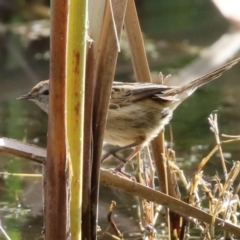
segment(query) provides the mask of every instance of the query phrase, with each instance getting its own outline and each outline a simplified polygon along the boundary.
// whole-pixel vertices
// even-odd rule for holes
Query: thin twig
[[[227,169],[225,164],[225,160],[223,154],[221,146],[221,142],[219,136],[219,132],[217,120],[217,114],[215,113],[213,114],[211,114],[208,119],[211,127],[210,128],[213,133],[214,133],[218,148],[220,157],[221,159],[222,166],[223,168],[223,173],[226,181],[227,177]]]
[[[7,240],[11,240],[11,239],[7,234],[5,230],[3,228],[1,224],[1,221],[0,223],[0,229],[2,233],[6,238]]]
[[[24,177],[32,177],[37,178],[42,177],[42,174],[29,174],[15,173],[1,172],[0,171],[0,176],[9,176]]]

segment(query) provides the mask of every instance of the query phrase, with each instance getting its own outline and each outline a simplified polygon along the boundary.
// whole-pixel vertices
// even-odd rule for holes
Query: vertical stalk
[[[90,40],[88,44],[87,53],[86,74],[85,97],[85,109],[87,109],[84,115],[85,119],[84,128],[84,152],[83,175],[84,183],[83,181],[82,215],[82,228],[84,229],[82,237],[84,239],[91,239],[92,232],[91,229],[91,217],[92,211],[91,192],[92,194],[91,185],[91,179],[92,157],[92,149],[93,145],[92,134],[92,128],[93,108],[95,84],[95,73],[97,56],[98,52],[98,48],[100,41],[100,36],[103,20],[105,5],[106,4],[105,0],[97,1],[93,0],[89,0],[88,9],[89,21],[88,36]]]
[[[70,212],[71,234],[71,239],[74,240],[81,239],[81,228],[82,202],[82,198],[83,180],[82,176],[83,172],[83,167],[84,121],[84,109],[85,87],[86,58],[87,20],[87,5],[88,1],[69,0],[69,15],[68,20],[67,43],[67,48],[66,93],[65,117],[66,123],[66,142],[68,151],[69,165],[71,168],[71,191]]]
[[[125,20],[125,26],[127,34],[131,56],[133,66],[136,79],[140,82],[151,82],[151,77],[149,67],[145,50],[144,43],[139,22],[136,9],[134,0],[129,0],[128,3]],[[161,190],[165,193],[167,192],[167,177],[165,169],[166,169],[164,160],[165,154],[164,138],[164,134],[162,131],[152,142],[152,147],[154,158],[156,168],[160,186]]]
[[[134,0],[129,0],[128,3],[125,20],[125,26],[127,34],[131,56],[132,61],[135,75],[136,79],[140,82],[151,82],[151,77],[149,67],[145,50],[144,43],[139,22],[136,9]],[[152,141],[153,153],[159,180],[160,184],[161,190],[166,193],[165,173],[164,158],[165,153],[164,140],[164,134],[160,132],[160,135]]]
[[[95,91],[95,95],[93,113],[93,162],[91,184],[91,198],[92,204],[91,208],[92,214],[91,224],[92,230],[91,228],[92,235],[91,239],[96,239],[96,221],[98,209],[98,196],[100,167],[100,163],[104,133],[106,122],[111,89],[112,83],[114,76],[118,52],[119,41],[125,15],[127,0],[122,1],[116,0],[109,1],[106,1],[106,5],[100,39],[98,49],[98,53],[95,71],[95,79],[96,84]]]
[[[50,75],[50,96],[49,109],[48,132],[47,162],[46,162],[44,183],[45,187],[45,239],[48,240],[56,239],[61,240],[65,240],[69,238],[69,217],[68,206],[69,202],[68,181],[68,167],[66,159],[65,134],[64,127],[65,129],[64,102],[65,86],[66,64],[66,37],[67,25],[68,3],[67,1],[59,1],[53,0],[51,6],[51,52]]]

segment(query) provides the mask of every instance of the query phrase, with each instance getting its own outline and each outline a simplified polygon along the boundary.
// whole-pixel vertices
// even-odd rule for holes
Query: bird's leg
[[[127,163],[129,163],[134,156],[136,156],[137,152],[138,154],[139,152],[142,148],[142,146],[138,146],[140,145],[136,146],[136,147],[125,160],[125,162],[124,162],[115,168],[115,170],[120,172],[124,174],[126,173],[124,172],[123,169]]]
[[[134,156],[142,149],[142,146],[136,143],[132,143],[132,144],[122,147],[120,147],[116,149],[111,150],[104,155],[101,160],[101,163],[108,159],[111,155],[115,157],[117,159],[121,161],[122,163],[113,170],[116,171],[120,173],[126,177],[131,179],[135,181],[137,180],[132,176],[133,175],[127,173],[123,171],[123,169],[127,163],[129,163]],[[115,154],[119,152],[124,150],[134,147],[136,148],[130,153],[126,159],[121,158]]]
[[[117,155],[118,152],[125,150],[129,148],[135,147],[139,144],[133,143],[122,147],[120,147],[116,149],[111,150],[109,151],[102,157],[101,162],[102,163],[106,160],[111,156],[113,156],[117,159],[124,163],[125,165],[128,161],[126,160],[129,158],[125,159],[124,159],[118,156]],[[133,156],[134,157],[136,154]]]

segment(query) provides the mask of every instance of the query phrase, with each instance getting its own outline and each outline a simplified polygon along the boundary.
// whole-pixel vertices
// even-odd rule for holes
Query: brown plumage
[[[238,62],[240,58],[237,58],[214,71],[204,76],[182,86],[170,86],[148,83],[127,83],[113,82],[106,127],[104,140],[113,145],[124,146],[129,145],[142,146],[154,138],[172,118],[172,113],[180,103],[194,92],[199,87],[217,78],[225,71],[229,69]],[[29,93],[18,98],[19,99],[28,99],[33,101],[46,112],[48,112],[49,88],[49,81],[47,80],[41,82],[32,89]]]

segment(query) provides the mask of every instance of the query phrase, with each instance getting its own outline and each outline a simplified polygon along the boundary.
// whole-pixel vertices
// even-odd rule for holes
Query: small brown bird
[[[240,58],[238,58],[219,68],[204,76],[182,86],[171,86],[149,83],[129,83],[113,82],[112,90],[110,99],[109,108],[106,126],[104,140],[110,144],[120,146],[124,149],[130,147],[137,147],[135,151],[129,157],[127,161],[131,158],[146,144],[158,135],[158,134],[170,120],[174,111],[180,103],[193,93],[197,88],[217,78],[224,72],[229,69],[238,62]],[[48,113],[49,93],[49,80],[38,83],[28,94],[19,97],[18,99],[27,99],[33,101],[43,110]]]

